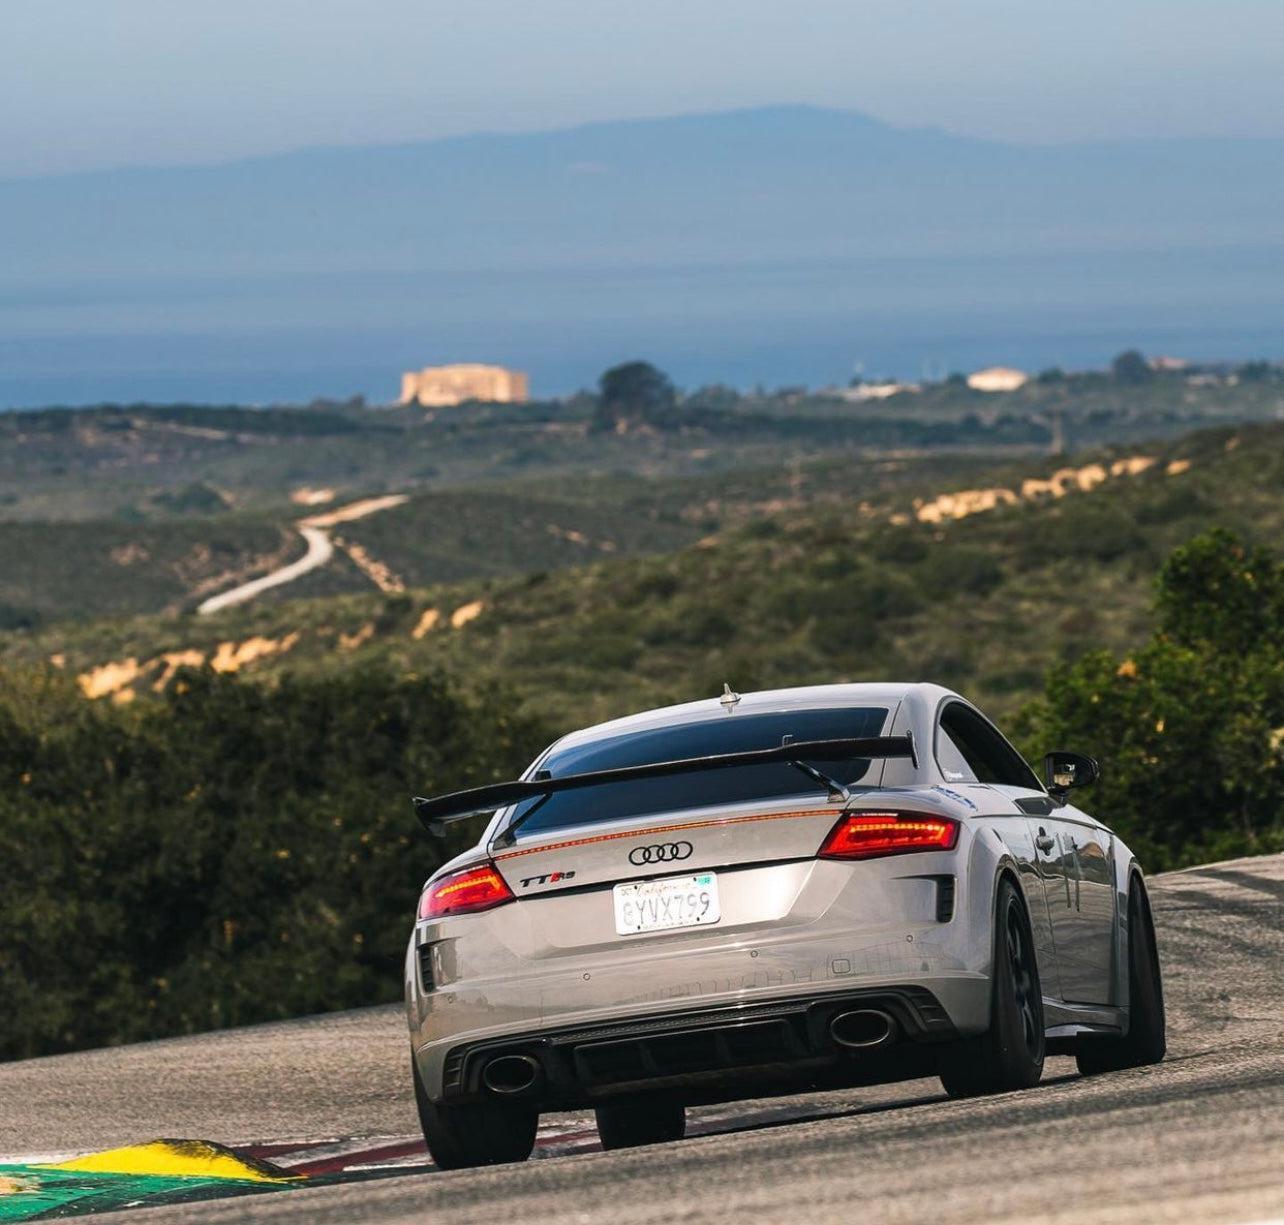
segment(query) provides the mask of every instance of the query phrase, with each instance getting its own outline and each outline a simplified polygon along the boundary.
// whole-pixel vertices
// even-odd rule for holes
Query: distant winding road
[[[197,608],[197,614],[206,615],[249,601],[266,590],[289,583],[326,564],[332,559],[335,550],[328,530],[340,523],[353,521],[404,503],[408,495],[396,494],[362,500],[334,510],[302,519],[295,525],[308,546],[303,557],[268,574],[207,598]]]
[[[199,614],[208,614],[249,601],[264,591],[290,582],[328,563],[334,555],[334,547],[326,530],[317,527],[300,525],[298,529],[308,547],[303,557],[266,575],[206,599],[196,608]]]

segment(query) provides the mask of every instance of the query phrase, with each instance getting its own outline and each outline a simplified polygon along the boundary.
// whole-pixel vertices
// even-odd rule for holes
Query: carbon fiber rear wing
[[[911,736],[901,736],[790,742],[779,747],[654,763],[570,775],[500,783],[434,797],[415,797],[414,802],[419,820],[431,834],[440,835],[447,824],[534,798],[594,786],[753,765],[858,759],[908,758],[918,765]]]

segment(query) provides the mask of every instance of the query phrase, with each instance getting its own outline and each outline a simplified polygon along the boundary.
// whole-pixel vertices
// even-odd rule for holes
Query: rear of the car
[[[822,690],[805,699],[766,695],[663,712],[570,737],[534,764],[527,778],[556,780],[694,758],[722,765],[530,797],[498,814],[478,847],[446,867],[425,886],[407,964],[407,994],[421,1093],[443,1106],[503,1099],[550,1109],[643,1094],[669,1093],[689,1104],[817,1084],[883,1080],[922,1072],[925,1047],[984,1025],[984,978],[973,940],[954,922],[961,889],[957,864],[966,825],[948,796],[925,786],[881,787],[888,763],[876,754],[897,722],[897,695],[837,695]],[[869,757],[728,766],[727,756],[847,739],[874,744]]]

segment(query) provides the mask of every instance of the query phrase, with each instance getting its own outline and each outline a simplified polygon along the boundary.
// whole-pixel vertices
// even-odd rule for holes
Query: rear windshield
[[[632,733],[553,751],[541,765],[552,777],[673,760],[778,747],[786,735],[797,741],[857,738],[881,735],[888,709],[869,707],[726,715],[711,720]],[[521,826],[521,835],[652,813],[777,798],[822,791],[819,786],[789,764],[773,763],[597,786],[523,802],[510,820],[528,812]],[[827,775],[847,785],[861,781],[871,767],[868,758],[811,763]]]

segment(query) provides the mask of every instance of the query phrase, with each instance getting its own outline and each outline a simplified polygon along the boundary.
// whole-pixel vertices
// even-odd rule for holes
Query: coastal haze
[[[405,144],[316,149],[207,166],[112,170],[0,181],[0,406],[151,400],[267,402],[362,394],[379,403],[395,399],[397,373],[430,360],[503,360],[530,373],[534,395],[569,393],[619,357],[646,353],[687,386],[845,382],[856,373],[935,378],[997,359],[1031,369],[1101,365],[1123,347],[1229,359],[1276,355],[1284,328],[1284,230],[1276,204],[1284,187],[1284,140],[1175,139],[1027,146],[889,125],[852,111],[787,106]]]

